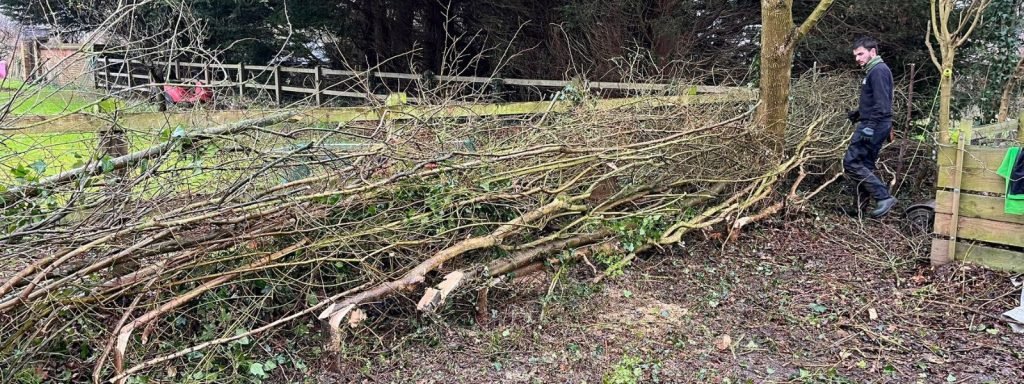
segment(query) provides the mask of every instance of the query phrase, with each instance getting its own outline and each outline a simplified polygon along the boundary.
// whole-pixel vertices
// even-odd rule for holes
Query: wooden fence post
[[[240,62],[238,65],[238,72],[239,94],[239,98],[244,97],[244,92],[246,77],[244,63]]]
[[[315,102],[318,107],[322,105],[322,68],[319,64],[315,68],[314,76],[315,94]]]
[[[966,119],[961,121],[959,131],[959,136],[957,142],[957,147],[955,168],[953,174],[953,183],[954,187],[951,206],[952,214],[950,225],[950,237],[948,249],[948,260],[953,261],[955,259],[959,221],[961,186],[963,173],[963,167],[965,147],[969,145],[972,127],[972,121]]]
[[[99,87],[99,73],[98,68],[93,67],[92,75],[93,83],[93,89],[98,89]],[[93,66],[97,65],[100,61],[95,57],[97,56],[92,56],[92,64]]]
[[[277,105],[279,108],[282,104],[281,98],[282,92],[280,78],[280,65],[276,65],[274,68],[273,75],[275,83],[275,96]]]
[[[130,93],[132,86],[133,88],[133,83],[132,68],[130,64],[130,60],[126,58],[123,63],[124,63],[124,68],[126,69],[127,77],[127,83]]]
[[[175,76],[178,82],[182,82],[182,78],[180,68],[181,68],[180,64],[180,60],[176,59],[174,65]]]
[[[110,81],[109,58],[105,56],[103,57],[104,69],[104,83],[106,91],[109,93],[111,89]]]

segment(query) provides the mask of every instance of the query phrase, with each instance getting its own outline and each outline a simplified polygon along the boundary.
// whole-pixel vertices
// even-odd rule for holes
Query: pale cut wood
[[[1005,179],[996,174],[994,170],[973,169],[967,168],[963,172],[960,190],[1003,194],[1006,188]],[[942,188],[955,188],[954,177],[956,170],[954,166],[945,166],[940,168],[938,174],[937,187]]]
[[[1024,247],[1024,224],[1009,223],[968,217],[960,217],[958,221],[959,223],[959,238],[964,239],[983,241],[985,242],[1020,247]],[[935,214],[935,230],[936,234],[944,236],[949,236],[951,232],[951,227],[952,215],[948,214]]]
[[[961,137],[959,138],[956,155],[955,169],[959,171],[954,174],[954,184],[951,202],[952,212],[952,216],[950,220],[949,236],[951,240],[948,251],[948,258],[953,259],[955,254],[956,246],[956,242],[959,226],[959,210],[963,172],[964,152],[965,144],[969,142],[971,123],[968,121],[962,121],[960,127]]]
[[[1020,273],[1024,273],[1024,252],[1020,252],[964,242],[960,242],[956,248],[957,250],[955,259],[985,266],[994,269]],[[948,254],[949,240],[943,239],[934,239],[932,243],[932,255],[943,255]]]
[[[986,196],[967,193],[961,194],[960,209],[960,216],[965,217],[979,218],[1010,223],[1024,224],[1024,215],[1007,214],[1004,212],[1005,198],[1001,196]],[[952,214],[951,203],[952,192],[939,190],[936,194],[936,205],[935,209],[936,213]]]
[[[970,145],[965,145],[964,148],[966,152],[964,159],[964,167],[972,169],[987,169],[993,171],[997,170],[1004,158],[1008,148],[1000,147],[989,147]],[[955,165],[956,159],[956,147],[950,146],[940,146],[938,151],[937,162],[939,166],[948,166]]]

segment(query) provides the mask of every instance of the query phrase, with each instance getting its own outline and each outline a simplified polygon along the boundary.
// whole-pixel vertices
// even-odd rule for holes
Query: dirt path
[[[907,239],[892,225],[876,222],[860,224],[851,219],[815,220],[812,216],[744,234],[739,241],[724,245],[711,241],[695,247],[676,248],[635,261],[623,276],[592,285],[589,266],[579,266],[551,289],[550,275],[535,275],[518,288],[495,294],[491,319],[484,325],[472,325],[468,305],[457,306],[438,318],[420,318],[394,341],[370,336],[361,341],[372,345],[361,358],[342,358],[321,381],[327,382],[508,383],[755,382],[892,382],[896,383],[925,382],[1018,382],[1024,375],[1024,335],[1012,334],[1005,323],[991,318],[1012,307],[1020,292],[1013,289],[1009,275],[969,266],[956,266],[933,271],[927,265],[927,239]]]

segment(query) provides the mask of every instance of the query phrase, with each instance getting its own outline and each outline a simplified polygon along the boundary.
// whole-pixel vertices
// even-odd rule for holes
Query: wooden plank
[[[1003,122],[984,125],[979,126],[974,129],[977,131],[997,131],[1017,129],[1018,123],[1016,119]]]
[[[301,93],[310,93],[308,94],[316,93],[316,90],[307,88],[299,87],[286,86],[282,86],[279,88],[283,91]]]
[[[366,93],[358,92],[341,91],[327,90],[323,90],[322,93],[326,95],[346,97],[360,98],[364,98],[368,95]]]
[[[1005,193],[1005,179],[995,173],[995,170],[989,170],[974,168],[966,168],[963,172],[961,190],[994,193]],[[939,169],[938,174],[937,187],[944,188],[955,188],[954,184],[953,175],[957,172],[954,166],[944,166]]]
[[[360,72],[344,70],[322,69],[322,74],[325,75],[332,75],[353,76],[358,75],[364,72]]]
[[[560,87],[564,87],[570,83],[569,81],[551,80],[541,80],[519,79],[502,79],[503,83],[508,85],[531,86]]]
[[[434,78],[439,81],[463,82],[470,83],[488,83],[494,80],[495,78],[482,77],[466,76],[445,76],[435,76]]]
[[[1024,224],[1020,224],[967,217],[959,217],[958,236],[959,238],[1020,247],[1024,247]],[[934,230],[937,235],[949,236],[952,228],[950,224],[953,215],[936,212]]]
[[[971,263],[982,265],[994,269],[1020,273],[1024,271],[1024,252],[1019,252],[966,242],[959,242],[956,246],[956,252],[955,259]],[[948,253],[950,241],[945,239],[934,239],[932,242],[931,255],[944,255]]]
[[[411,80],[417,80],[421,78],[421,75],[415,74],[411,74],[388,72],[374,72],[374,76],[380,78],[406,79]]]
[[[313,68],[308,68],[288,67],[280,67],[281,72],[292,73],[298,73],[315,74],[317,69]]]
[[[276,90],[276,86],[270,84],[250,83],[245,85],[246,88],[261,89],[272,90]]]
[[[962,180],[964,175],[962,171],[965,152],[965,144],[969,143],[971,123],[965,120],[960,123],[960,137],[957,146],[955,169],[958,170],[953,176],[954,181],[952,203],[952,216],[950,220],[951,224],[949,230],[949,234],[951,241],[948,248],[948,259],[954,259],[956,247],[956,242],[958,233],[959,213]]]
[[[267,71],[272,70],[275,68],[271,66],[246,65],[245,66],[246,69],[252,71]]]
[[[1007,148],[975,146],[974,145],[965,146],[964,168],[968,168],[997,170],[1006,154]],[[955,165],[956,159],[956,147],[943,145],[939,147],[937,159],[938,166],[948,166]]]
[[[985,196],[967,193],[962,193],[960,203],[960,215],[964,217],[978,218],[1011,223],[1024,224],[1024,215],[1005,214],[1004,210],[1005,198],[1001,196]],[[952,192],[939,190],[936,194],[936,200],[935,213],[952,214]]]
[[[976,127],[974,131],[973,139],[995,138],[1008,136],[1009,134],[1017,129],[1019,125],[1019,119],[1013,119],[1000,123],[992,124]]]

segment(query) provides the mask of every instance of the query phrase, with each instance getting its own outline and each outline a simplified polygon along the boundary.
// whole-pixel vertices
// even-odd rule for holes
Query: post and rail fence
[[[154,61],[150,64],[160,69],[170,84],[194,85],[193,81],[202,81],[205,87],[231,90],[236,95],[246,95],[248,90],[264,91],[276,105],[284,105],[286,99],[309,98],[315,106],[325,105],[330,98],[360,99],[364,101],[383,101],[391,93],[404,92],[409,94],[407,102],[420,103],[432,92],[432,87],[440,84],[459,85],[449,89],[465,88],[475,94],[484,93],[501,99],[515,92],[508,90],[516,86],[521,92],[532,93],[535,99],[545,99],[543,95],[577,87],[577,92],[588,91],[617,93],[621,95],[650,94],[674,95],[719,94],[749,89],[738,87],[710,86],[663,83],[634,83],[591,81],[545,80],[432,74],[428,72],[419,74],[373,71],[361,71],[330,69],[321,66],[307,67],[293,67],[277,65],[265,65]],[[111,91],[124,90],[150,92],[154,82],[146,65],[142,61],[98,56],[94,73],[94,87]],[[513,97],[521,101],[530,97]]]

